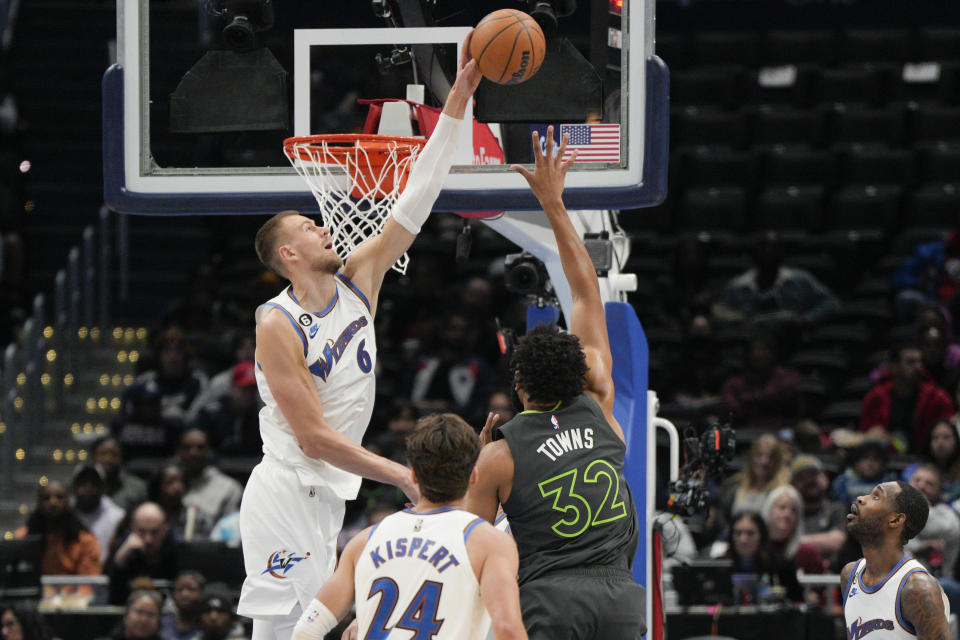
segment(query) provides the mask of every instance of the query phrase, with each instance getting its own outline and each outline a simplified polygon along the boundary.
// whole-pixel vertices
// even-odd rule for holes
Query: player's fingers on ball
[[[474,31],[472,28],[465,38],[462,45],[461,58],[463,60],[471,59],[470,46],[475,29]]]

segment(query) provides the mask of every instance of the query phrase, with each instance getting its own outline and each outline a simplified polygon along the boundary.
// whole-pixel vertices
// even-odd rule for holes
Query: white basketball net
[[[387,138],[369,150],[357,143],[346,150],[342,146],[312,137],[285,141],[284,150],[293,167],[308,184],[320,207],[323,225],[330,229],[335,251],[344,260],[363,241],[379,233],[398,198],[409,172],[424,141],[416,140],[416,144],[401,143]],[[406,271],[409,259],[405,252],[392,267],[402,274]],[[362,136],[374,140],[377,136]]]

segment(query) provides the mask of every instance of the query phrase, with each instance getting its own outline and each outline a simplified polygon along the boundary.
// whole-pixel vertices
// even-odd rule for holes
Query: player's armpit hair
[[[918,640],[951,640],[952,633],[943,608],[941,589],[935,578],[922,571],[918,571],[909,575],[900,595],[900,604],[902,613],[906,619],[915,629]]]
[[[586,385],[586,374],[588,369],[584,352],[577,336],[561,331],[558,327],[547,325],[539,325],[531,330],[519,340],[511,359],[511,368],[517,381],[533,402],[547,403],[570,399],[580,394]]]
[[[462,120],[441,113],[438,122],[429,140],[420,153],[411,170],[406,187],[394,206],[391,214],[398,223],[412,234],[417,234],[428,217],[439,194],[444,180],[449,172],[457,145]]]

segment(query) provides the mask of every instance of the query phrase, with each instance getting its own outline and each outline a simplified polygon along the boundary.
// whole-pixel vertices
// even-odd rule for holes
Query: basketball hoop
[[[426,140],[420,138],[366,134],[328,134],[287,138],[283,144],[284,152],[297,172],[308,184],[319,205],[324,225],[330,228],[335,250],[344,259],[363,241],[379,233],[389,214],[406,185],[410,170]],[[405,273],[409,258],[405,253],[393,267],[401,273]]]

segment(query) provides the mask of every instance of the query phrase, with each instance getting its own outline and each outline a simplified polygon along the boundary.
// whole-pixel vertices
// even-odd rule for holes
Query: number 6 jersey
[[[386,517],[372,531],[355,567],[355,596],[359,637],[369,640],[481,640],[485,638],[491,622],[480,597],[480,587],[467,553],[466,542],[473,530],[483,519],[454,507],[444,507],[422,513],[407,509]]]
[[[600,565],[630,570],[637,545],[639,530],[634,503],[623,475],[625,446],[607,422],[599,406],[589,395],[583,393],[566,403],[559,403],[550,411],[523,411],[500,428],[514,460],[514,474],[511,492],[503,506],[519,551],[519,585],[550,571]]]
[[[312,313],[301,306],[290,286],[256,310],[256,319],[259,324],[268,312],[283,314],[289,322],[292,335],[301,344],[305,363],[314,382],[326,422],[358,443],[362,440],[371,416],[375,397],[375,381],[376,347],[373,321],[367,299],[345,276],[336,273],[336,294],[325,310]],[[265,405],[259,413],[263,453],[295,468],[302,485],[307,486],[327,486],[342,499],[349,500],[356,498],[361,482],[361,477],[304,454],[291,427],[278,406],[258,362],[256,372],[259,393]]]

